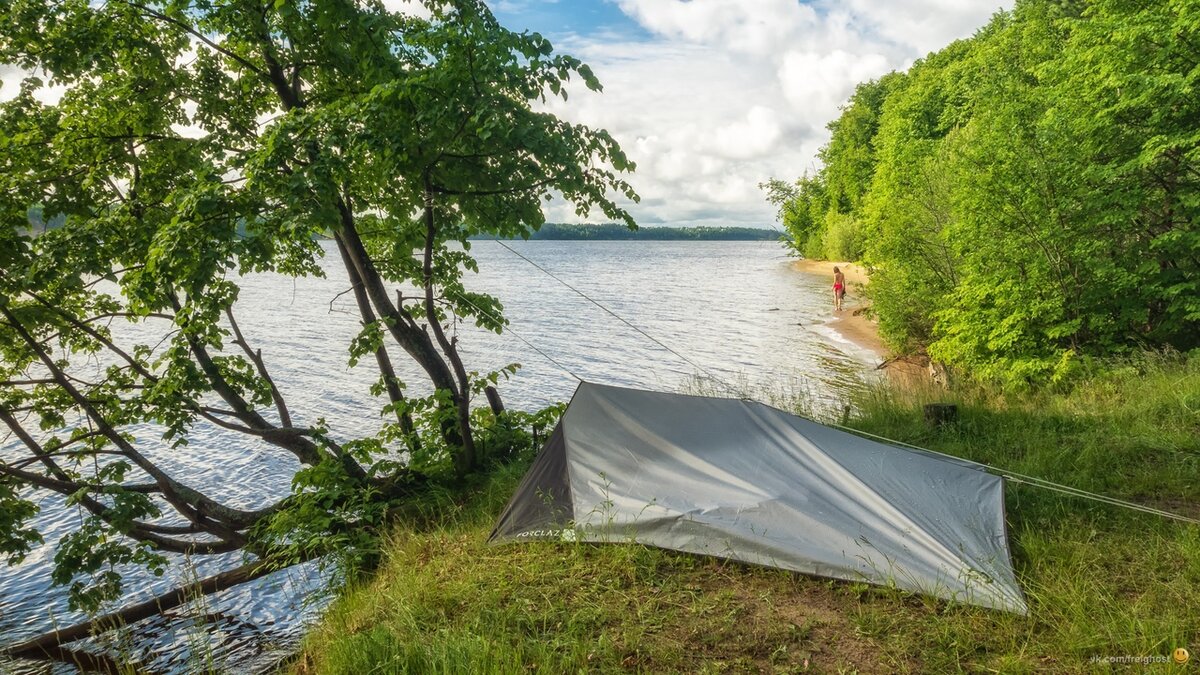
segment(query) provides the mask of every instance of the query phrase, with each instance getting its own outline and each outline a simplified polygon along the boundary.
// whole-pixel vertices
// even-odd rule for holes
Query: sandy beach
[[[800,259],[792,262],[793,268],[801,272],[827,278],[830,288],[830,302],[832,306],[832,290],[833,268],[838,267],[844,274],[849,286],[846,296],[843,311],[835,314],[829,323],[829,327],[850,341],[877,354],[881,360],[888,356],[888,351],[878,334],[877,326],[860,311],[864,308],[862,288],[868,281],[868,274],[862,266],[854,263]]]

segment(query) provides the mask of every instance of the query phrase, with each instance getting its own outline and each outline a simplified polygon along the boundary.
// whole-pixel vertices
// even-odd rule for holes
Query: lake
[[[816,411],[839,410],[848,393],[872,376],[877,356],[841,338],[831,326],[830,280],[794,271],[782,245],[774,242],[505,241],[506,245],[542,268],[544,272],[495,241],[471,242],[481,273],[467,275],[467,287],[493,293],[503,302],[511,330],[502,337],[467,325],[457,328],[466,368],[483,372],[516,362],[523,368],[500,387],[506,406],[530,410],[570,398],[578,379],[670,391],[702,391],[725,395],[744,392],[773,403],[804,395]],[[268,274],[243,278],[237,318],[245,335],[264,356],[299,425],[324,418],[337,436],[361,436],[378,428],[380,403],[366,389],[378,376],[369,359],[355,369],[348,368],[346,346],[360,326],[333,244],[326,242],[325,278],[294,279]],[[204,630],[185,620],[155,620],[132,630],[128,649],[152,656],[153,668],[183,673],[199,657],[233,673],[267,669],[293,649],[306,623],[318,615],[322,600],[309,597],[323,584],[316,567],[308,564],[206,599],[203,610],[216,621]],[[287,493],[296,462],[288,455],[198,426],[185,449],[150,454],[167,468],[211,495],[243,508],[257,508]],[[38,517],[48,541],[16,568],[0,568],[0,644],[9,644],[84,618],[67,611],[65,594],[48,583],[55,542],[79,515],[56,497],[45,497]],[[159,580],[142,574],[129,578],[130,603],[239,563],[233,554],[183,562]],[[0,661],[0,672],[72,672],[69,667]],[[421,392],[419,371],[392,349],[399,375]],[[114,326],[114,331],[154,343],[148,327]],[[547,271],[592,299],[597,305],[548,275]],[[654,339],[646,337],[602,308],[606,308]]]

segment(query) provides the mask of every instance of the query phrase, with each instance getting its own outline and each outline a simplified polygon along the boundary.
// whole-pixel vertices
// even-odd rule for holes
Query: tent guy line
[[[700,371],[740,398],[750,398],[745,392],[739,390],[713,374],[707,369],[646,332],[596,300],[498,239],[493,239],[496,243],[577,294],[651,341]]]
[[[1015,482],[1093,501],[1200,526],[1200,519],[1089,491],[962,458],[834,423],[826,426],[898,446],[909,448],[941,457],[946,461],[962,462],[967,461]],[[747,393],[735,387],[697,363],[633,324],[609,308],[498,239],[492,240],[532,266],[631,328],[649,340],[696,368],[739,398],[746,400],[754,400]],[[526,339],[514,333],[519,339],[581,383],[586,381],[533,345]],[[467,300],[467,302],[480,311],[485,311]]]
[[[1200,525],[1199,519],[1098,493],[1091,492],[1063,484],[958,457],[945,453],[874,434],[854,428],[833,423],[828,426],[861,436],[911,449],[933,454],[956,462],[967,461],[1016,483],[1024,484],[1078,497],[1192,524]]]
[[[583,378],[578,375],[557,360],[547,354],[531,342],[519,334],[510,327],[507,327],[506,331],[517,338],[540,355],[575,379],[579,382],[584,382]],[[503,323],[503,318],[490,311],[480,307],[461,293],[457,295],[459,299],[472,307],[477,311],[500,323]]]

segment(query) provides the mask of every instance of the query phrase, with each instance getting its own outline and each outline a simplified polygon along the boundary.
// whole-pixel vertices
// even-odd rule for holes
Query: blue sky
[[[575,89],[567,102],[553,101],[546,107],[566,119],[609,130],[639,167],[630,180],[643,199],[629,208],[641,224],[770,226],[775,217],[757,184],[771,177],[794,178],[817,167],[816,152],[829,136],[825,127],[859,82],[911,65],[914,60],[980,29],[997,10],[1009,8],[1012,0],[662,0],[489,0],[489,5],[506,28],[539,32],[551,39],[558,50],[578,56],[591,66],[605,87],[602,95]],[[579,220],[567,204],[551,203],[546,216],[553,221],[573,222]]]
[[[629,39],[651,39],[652,35],[620,9],[616,3],[602,0],[502,0],[491,3],[492,9],[503,25],[512,30],[538,32],[551,39],[573,34],[590,36],[605,35],[619,35]]]

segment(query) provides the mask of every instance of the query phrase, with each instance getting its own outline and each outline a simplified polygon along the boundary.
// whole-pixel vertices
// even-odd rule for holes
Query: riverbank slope
[[[1192,525],[1009,482],[1007,515],[1016,571],[1031,606],[1028,617],[1001,613],[862,584],[841,582],[631,545],[549,544],[488,546],[487,534],[524,469],[515,465],[482,482],[467,498],[434,497],[397,527],[384,550],[384,564],[375,577],[347,590],[306,640],[291,673],[444,672],[1091,672],[1110,656],[1167,660],[1177,646],[1200,652],[1200,628],[1194,618],[1200,603],[1200,529]],[[1200,484],[1193,478],[1200,451],[1200,358],[1148,356],[1111,367],[1076,385],[1070,392],[1014,394],[979,388],[948,391],[890,386],[886,381],[863,393],[851,427],[1084,489],[1200,516]],[[921,405],[934,399],[959,405],[959,424],[934,430],[922,421]]]

